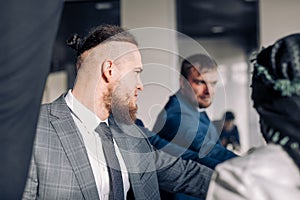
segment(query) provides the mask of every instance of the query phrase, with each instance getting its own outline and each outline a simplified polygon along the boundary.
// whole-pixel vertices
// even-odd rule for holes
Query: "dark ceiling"
[[[67,47],[66,42],[72,35],[76,33],[82,36],[86,35],[91,28],[103,23],[111,24],[120,25],[120,4],[119,0],[65,0],[64,8],[62,14],[58,31],[53,50],[52,59],[51,72],[65,70],[69,63],[75,65],[75,58],[76,53],[71,48]]]
[[[245,46],[246,51],[250,52],[257,47],[258,17],[258,0],[173,0],[176,2],[177,18],[177,23],[178,31],[187,35],[195,39],[200,38],[221,38],[227,37],[235,40]],[[72,33],[78,33],[82,35],[91,27],[103,23],[120,24],[120,0],[65,0],[65,6],[62,14],[60,26],[54,47],[51,71],[57,71],[65,69],[65,65],[75,62],[75,54],[71,49],[66,46],[65,41],[69,38]]]
[[[243,42],[249,52],[252,48],[256,48],[258,39],[257,37],[258,33],[258,0],[177,0],[177,26],[179,31],[193,38],[214,38],[227,37],[236,38],[238,41]]]

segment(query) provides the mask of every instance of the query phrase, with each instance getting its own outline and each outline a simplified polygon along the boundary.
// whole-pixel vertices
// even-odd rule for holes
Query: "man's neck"
[[[74,87],[74,88],[72,91],[73,96],[84,106],[92,112],[96,114],[99,119],[104,120],[108,118],[109,116],[109,112],[104,103],[103,98],[96,96],[95,97],[96,93],[95,91],[92,95],[90,92],[92,90],[79,90],[78,88]]]
[[[184,100],[186,102],[192,107],[197,110],[201,109],[203,108],[199,108],[199,106],[196,100],[194,101],[191,100],[189,94],[185,93],[184,90],[180,89],[179,92],[180,98]]]

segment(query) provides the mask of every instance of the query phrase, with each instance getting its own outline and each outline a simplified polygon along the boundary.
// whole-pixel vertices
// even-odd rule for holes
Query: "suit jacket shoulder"
[[[31,165],[27,182],[23,197],[25,199],[31,199],[35,198],[39,199],[99,199],[97,190],[91,167],[87,155],[86,151],[79,132],[73,120],[69,110],[64,100],[63,96],[62,96],[53,103],[41,106],[41,108],[32,156]]]

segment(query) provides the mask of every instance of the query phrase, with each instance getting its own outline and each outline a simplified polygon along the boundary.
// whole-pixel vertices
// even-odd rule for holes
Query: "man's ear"
[[[112,70],[113,62],[110,60],[105,60],[102,64],[101,68],[102,74],[103,79],[107,82],[109,82],[111,80],[112,76]]]

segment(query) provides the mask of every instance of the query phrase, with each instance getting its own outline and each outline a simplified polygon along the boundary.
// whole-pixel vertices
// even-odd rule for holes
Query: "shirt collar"
[[[70,89],[65,97],[65,100],[68,106],[71,110],[72,112],[75,116],[77,118],[90,129],[94,130],[100,123],[101,122],[105,122],[108,126],[108,119],[104,120],[104,121],[97,117],[97,115],[91,111],[77,100],[72,93],[72,90]]]
[[[205,108],[201,108],[197,107],[198,112],[205,112]]]

